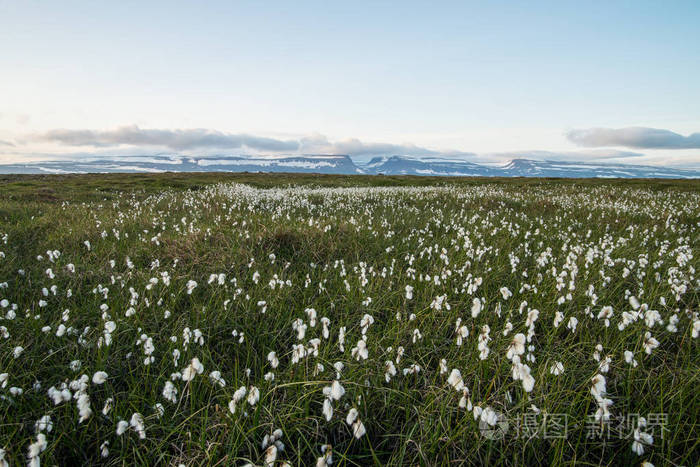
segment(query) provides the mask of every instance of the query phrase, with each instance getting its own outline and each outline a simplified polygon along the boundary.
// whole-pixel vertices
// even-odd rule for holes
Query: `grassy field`
[[[172,465],[544,465],[697,465],[700,458],[700,315],[699,241],[700,181],[511,179],[198,173],[184,174],[0,176],[0,465],[43,464]]]

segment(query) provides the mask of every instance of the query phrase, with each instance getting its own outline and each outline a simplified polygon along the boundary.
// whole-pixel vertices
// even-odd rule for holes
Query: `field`
[[[160,174],[148,175],[4,176],[0,178],[0,465],[214,465],[600,465],[697,465],[700,460],[700,276],[700,181],[491,179],[238,174]]]

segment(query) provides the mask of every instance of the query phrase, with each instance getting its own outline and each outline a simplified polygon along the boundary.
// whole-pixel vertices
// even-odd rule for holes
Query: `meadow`
[[[700,460],[700,276],[700,181],[501,179],[263,174],[109,175],[0,176],[0,467],[11,465],[461,465],[697,465]]]

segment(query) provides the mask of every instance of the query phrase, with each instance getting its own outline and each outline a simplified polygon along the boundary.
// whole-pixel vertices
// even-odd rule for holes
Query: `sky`
[[[380,154],[448,154],[479,162],[503,161],[516,156],[621,162],[700,168],[700,1],[618,1],[300,2],[84,1],[42,2],[0,0],[0,162],[17,162],[89,154],[201,154],[344,153],[360,158]]]

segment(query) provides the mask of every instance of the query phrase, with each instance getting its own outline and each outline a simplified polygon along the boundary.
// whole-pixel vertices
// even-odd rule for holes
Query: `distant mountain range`
[[[152,156],[120,156],[12,164],[0,164],[0,174],[99,173],[138,172],[285,172],[340,174],[373,174],[396,175],[524,177],[605,178],[700,178],[700,170],[686,169],[676,169],[652,166],[582,162],[547,161],[524,159],[514,159],[501,166],[479,164],[463,160],[437,157],[409,157],[396,155],[376,157],[365,163],[357,162],[348,156],[336,155],[268,156],[218,156],[198,157],[174,155]]]

